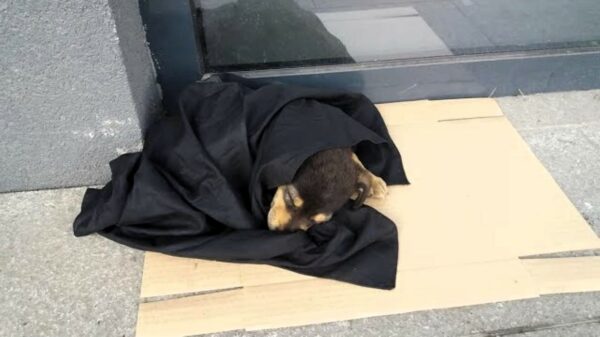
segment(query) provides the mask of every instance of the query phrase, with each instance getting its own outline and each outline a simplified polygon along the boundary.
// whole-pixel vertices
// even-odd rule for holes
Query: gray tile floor
[[[84,188],[0,194],[0,283],[0,336],[133,336],[143,257],[141,253],[96,236],[75,239],[71,233],[71,223],[78,210]],[[247,333],[241,331],[213,334],[220,337],[247,336],[406,336],[600,336],[600,292],[592,293],[546,296],[542,298],[442,310],[437,310],[293,328]],[[600,234],[600,90],[503,98],[499,99],[501,106],[522,135],[595,230]]]

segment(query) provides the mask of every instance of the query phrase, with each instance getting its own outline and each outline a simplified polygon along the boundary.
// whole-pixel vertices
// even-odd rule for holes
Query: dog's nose
[[[269,216],[268,225],[269,230],[276,231],[282,230],[281,226],[278,224],[271,221]]]

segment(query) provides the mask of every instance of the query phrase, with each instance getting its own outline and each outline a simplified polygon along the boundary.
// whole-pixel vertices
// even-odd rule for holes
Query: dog
[[[277,188],[271,203],[268,215],[268,226],[271,231],[291,231],[306,230],[315,225],[330,220],[334,213],[344,205],[349,199],[354,199],[353,208],[361,207],[368,197],[379,198],[384,198],[387,193],[387,186],[384,180],[367,170],[353,151],[349,148],[334,148],[318,152],[305,160],[296,173],[291,183]]]

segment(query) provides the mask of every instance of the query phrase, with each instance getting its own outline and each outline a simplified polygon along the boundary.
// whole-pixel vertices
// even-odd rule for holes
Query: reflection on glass
[[[592,0],[392,0],[194,0],[197,11],[199,37],[203,45],[203,55],[209,71],[262,69],[295,66],[380,61],[439,56],[581,47],[600,47],[600,0]]]
[[[321,20],[313,12],[303,9],[293,0],[266,1],[262,0],[243,0],[241,1],[203,1],[202,3],[218,3],[218,6],[204,6],[197,15],[202,17],[204,46],[206,63],[213,68],[238,66],[242,68],[275,67],[279,65],[295,65],[309,62],[326,63],[354,63],[343,43],[326,29]]]

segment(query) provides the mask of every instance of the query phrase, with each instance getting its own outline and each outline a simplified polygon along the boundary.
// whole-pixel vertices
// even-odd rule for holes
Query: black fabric
[[[322,149],[351,146],[367,168],[390,184],[408,184],[399,153],[392,142],[380,114],[369,100],[361,95],[255,82],[223,74],[217,81],[200,82],[192,85],[180,96],[180,111],[163,118],[147,131],[143,152],[123,155],[111,162],[112,180],[103,189],[88,189],[84,197],[81,211],[74,223],[74,234],[80,236],[96,233],[131,247],[179,256],[241,262],[265,263],[309,275],[325,277],[371,287],[390,289],[395,285],[398,247],[397,232],[394,223],[370,207],[352,209],[350,201],[327,223],[314,226],[307,232],[280,233],[267,230],[266,217],[275,188],[292,180],[295,172],[306,158]]]

